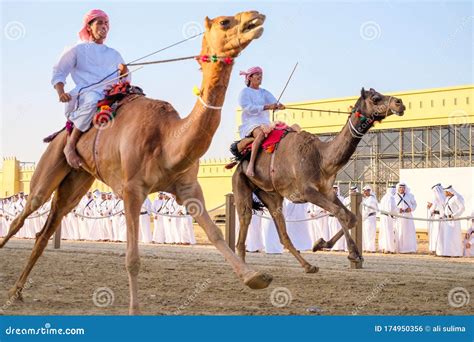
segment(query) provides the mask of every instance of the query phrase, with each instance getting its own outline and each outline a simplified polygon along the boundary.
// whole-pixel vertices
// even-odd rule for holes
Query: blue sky
[[[204,16],[232,15],[241,11],[253,9],[268,15],[263,36],[251,44],[236,61],[222,114],[222,121],[206,157],[229,157],[228,147],[235,136],[236,126],[234,120],[238,94],[244,85],[238,71],[258,64],[264,68],[264,86],[278,97],[294,64],[298,61],[299,66],[281,101],[289,102],[357,95],[362,86],[375,88],[383,92],[450,86],[473,83],[473,33],[474,17],[472,2],[400,2],[387,0],[376,2],[330,2],[312,1],[260,2],[224,1],[220,2],[112,1],[76,2],[2,2],[1,77],[0,156],[16,156],[22,161],[37,161],[46,147],[41,141],[43,137],[60,128],[64,123],[63,107],[50,83],[52,67],[65,47],[75,45],[84,13],[93,8],[101,8],[110,15],[111,29],[106,44],[120,51],[125,60],[129,61],[178,41],[203,28]],[[188,114],[195,101],[191,88],[200,84],[201,76],[196,61],[187,61],[172,64],[149,66],[133,74],[133,83],[142,87],[149,97],[165,100],[173,104],[182,117]],[[149,58],[156,59],[186,56],[200,53],[200,39],[195,39]]]

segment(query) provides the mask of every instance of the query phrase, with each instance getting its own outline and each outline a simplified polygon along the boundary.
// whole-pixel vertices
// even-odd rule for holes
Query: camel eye
[[[382,98],[378,95],[374,95],[373,97],[372,95],[372,101],[375,103],[379,102],[381,99]]]
[[[227,19],[220,21],[220,25],[224,27],[227,27],[230,23],[231,22]]]

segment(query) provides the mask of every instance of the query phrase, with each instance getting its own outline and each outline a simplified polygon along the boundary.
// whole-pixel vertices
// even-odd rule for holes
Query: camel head
[[[393,96],[386,96],[378,92],[372,88],[368,91],[363,88],[361,90],[361,96],[358,101],[356,105],[356,110],[361,113],[370,120],[375,121],[380,121],[389,116],[393,114],[399,116],[403,116],[405,107],[401,99],[397,98]]]
[[[233,16],[221,16],[213,19],[205,18],[205,31],[203,41],[203,52],[209,55],[214,55],[230,57],[234,58],[238,56],[240,52],[248,46],[252,40],[257,39],[261,36],[264,30],[262,26],[265,20],[265,16],[256,11],[248,11],[239,13]]]

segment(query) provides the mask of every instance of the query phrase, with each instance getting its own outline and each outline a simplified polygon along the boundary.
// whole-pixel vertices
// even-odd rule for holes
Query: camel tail
[[[261,200],[259,198],[256,192],[254,190],[253,195],[255,195],[256,196],[252,196],[252,210],[258,212],[262,212],[265,207],[265,206]]]

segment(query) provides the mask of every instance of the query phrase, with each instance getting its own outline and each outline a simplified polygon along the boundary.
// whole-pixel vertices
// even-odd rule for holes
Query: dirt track
[[[158,315],[168,314],[215,315],[239,314],[248,315],[299,315],[312,314],[335,315],[349,315],[356,311],[359,315],[376,314],[387,315],[474,314],[474,299],[459,309],[449,305],[447,296],[450,290],[456,287],[462,287],[474,297],[474,258],[441,258],[425,255],[397,255],[365,254],[364,270],[351,270],[348,266],[347,254],[337,252],[303,253],[308,261],[320,267],[319,274],[305,274],[291,255],[287,253],[281,255],[249,254],[247,261],[257,269],[271,273],[275,277],[269,288],[255,291],[244,287],[218,252],[212,246],[181,246],[141,245],[142,265],[139,279],[140,287],[139,296],[143,314]],[[125,243],[62,242],[62,250],[53,250],[50,245],[30,275],[31,285],[24,293],[24,302],[11,305],[0,306],[0,312],[10,315],[97,315],[126,314],[128,307],[128,287],[125,266]],[[7,301],[7,291],[14,283],[23,268],[30,253],[34,241],[12,240],[0,252],[0,305]],[[98,307],[92,302],[94,291],[103,286],[113,290],[114,303],[106,307]],[[271,293],[277,287],[285,288],[291,293],[292,301],[285,307],[272,306]],[[285,301],[286,292],[275,297],[276,304]]]

